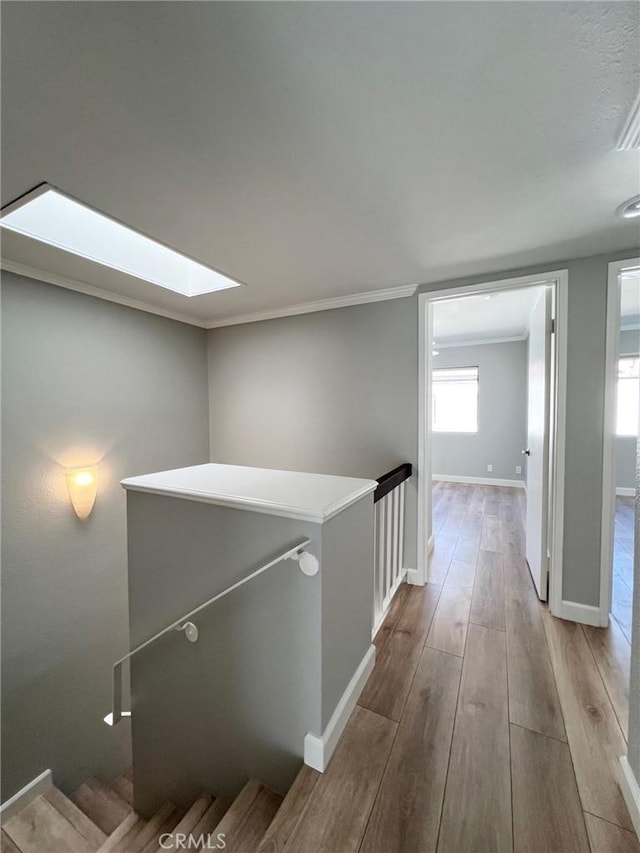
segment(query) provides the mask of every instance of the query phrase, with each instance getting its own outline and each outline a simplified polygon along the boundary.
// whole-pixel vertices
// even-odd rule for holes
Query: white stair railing
[[[375,529],[373,634],[375,635],[399,586],[405,578],[406,570],[403,565],[405,502],[406,481],[411,476],[412,468],[411,463],[405,463],[378,479],[378,487],[374,493]]]

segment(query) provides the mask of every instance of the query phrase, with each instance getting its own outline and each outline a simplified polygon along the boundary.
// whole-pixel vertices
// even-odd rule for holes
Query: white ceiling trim
[[[640,148],[640,91],[631,109],[616,145],[616,150],[635,150]]]
[[[128,307],[199,327],[204,327],[202,322],[190,316],[164,309],[143,301],[138,300],[66,277],[8,259],[2,258],[0,262],[0,268],[6,271],[48,283]]]
[[[273,319],[369,303],[384,301],[412,296],[416,293],[418,285],[409,285],[399,287],[359,293],[341,297],[333,297],[316,301],[287,306],[277,309],[249,313],[210,321],[204,327],[208,329]]]
[[[438,350],[442,349],[453,348],[471,347],[475,346],[515,342],[522,342],[527,340],[528,335],[524,333],[516,336],[507,336],[490,338],[474,340],[475,339],[456,341],[440,342],[434,343],[434,347]]]
[[[3,270],[58,286],[118,304],[203,328],[208,329],[297,315],[368,303],[383,301],[413,296],[416,292],[418,285],[411,285],[366,292],[340,297],[335,297],[264,311],[205,321],[196,319],[192,316],[172,311],[89,284],[8,259],[1,258],[0,266]]]

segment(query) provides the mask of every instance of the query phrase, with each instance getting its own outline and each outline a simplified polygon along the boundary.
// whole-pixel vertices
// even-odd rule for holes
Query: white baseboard
[[[635,497],[636,492],[634,488],[616,487],[616,496]]]
[[[408,584],[412,585],[421,586],[425,586],[425,580],[421,577],[416,569],[405,569],[405,579]],[[428,537],[427,546],[426,561],[428,565],[429,558],[434,549],[435,543],[435,539],[433,533]]]
[[[633,824],[637,835],[640,837],[640,788],[626,756],[621,756],[619,760],[620,762],[620,771],[619,784]]]
[[[424,586],[424,581],[419,575],[418,571],[415,569],[407,569],[405,579],[409,585]]]
[[[431,476],[433,481],[439,481],[466,484],[502,486],[516,488],[525,488],[525,480],[520,480],[500,479],[476,477],[457,475],[445,475],[435,474]]]
[[[35,778],[0,806],[0,823],[4,824],[39,796],[45,793],[53,787],[53,783],[51,770],[47,769]]]
[[[562,600],[558,612],[552,611],[552,615],[567,620],[597,627],[606,627],[608,624],[608,614],[602,615],[599,607],[595,606],[587,605],[571,601]]]
[[[323,734],[319,736],[308,732],[304,739],[304,763],[320,772],[324,772],[361,693],[375,665],[376,647],[371,645],[363,658],[339,701],[333,714]]]

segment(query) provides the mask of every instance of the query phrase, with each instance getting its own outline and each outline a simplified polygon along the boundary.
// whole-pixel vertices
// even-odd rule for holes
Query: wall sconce
[[[79,519],[84,520],[90,515],[94,505],[97,491],[98,475],[98,466],[91,466],[91,467],[67,469],[66,475],[69,494],[73,507]]]

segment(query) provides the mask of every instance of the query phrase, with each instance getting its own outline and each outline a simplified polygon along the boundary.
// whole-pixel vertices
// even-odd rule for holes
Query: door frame
[[[560,269],[538,274],[491,280],[479,283],[421,292],[418,297],[419,318],[418,363],[418,494],[417,561],[415,577],[409,579],[420,586],[428,582],[428,555],[433,546],[433,536],[427,538],[427,520],[431,515],[431,453],[427,452],[431,434],[431,420],[428,416],[429,380],[432,371],[433,309],[434,303],[464,296],[511,290],[521,287],[548,286],[553,287],[555,310],[555,333],[553,342],[554,366],[554,414],[550,444],[552,454],[549,496],[550,505],[554,507],[553,518],[553,530],[549,531],[550,559],[549,607],[553,615],[563,616],[562,583],[564,519],[566,415],[568,307],[568,269]]]
[[[605,360],[602,487],[601,555],[600,562],[600,625],[605,628],[609,623],[612,601],[614,543],[616,492],[615,473],[616,469],[615,456],[617,386],[616,367],[619,355],[620,292],[619,276],[623,271],[640,268],[640,257],[610,262],[608,267]]]

